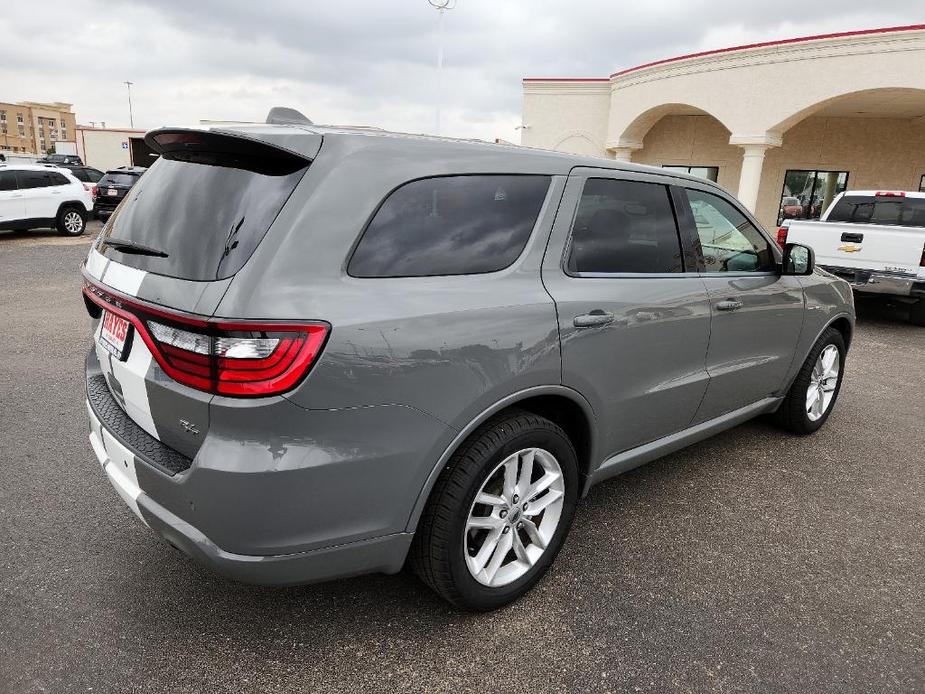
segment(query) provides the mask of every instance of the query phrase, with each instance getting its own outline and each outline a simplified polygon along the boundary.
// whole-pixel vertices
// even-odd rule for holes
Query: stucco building
[[[70,103],[59,102],[45,103],[24,101],[16,103],[0,103],[0,151],[19,154],[44,155],[59,142],[75,142],[76,120]]]
[[[783,217],[814,217],[843,188],[920,190],[925,183],[925,24],[806,37],[716,50],[666,59],[617,72],[605,78],[524,78],[522,144],[686,170],[715,180],[731,191],[770,228]]]

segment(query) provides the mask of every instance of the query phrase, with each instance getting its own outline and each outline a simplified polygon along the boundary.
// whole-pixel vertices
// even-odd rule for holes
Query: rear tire
[[[85,231],[86,227],[87,215],[86,211],[76,206],[71,205],[63,207],[59,212],[56,222],[56,228],[59,234],[66,236],[81,236]]]
[[[842,384],[846,354],[846,347],[842,334],[834,328],[828,328],[820,337],[811,350],[780,407],[775,414],[775,419],[778,425],[787,430],[800,435],[807,435],[815,432],[825,423],[834,407]],[[832,373],[832,366],[826,367],[827,363],[832,364],[838,373]]]
[[[427,585],[458,608],[480,611],[494,610],[521,597],[543,577],[562,545],[574,515],[578,494],[578,462],[574,447],[565,432],[552,421],[518,409],[491,418],[476,430],[452,457],[438,479],[426,505],[411,548],[411,566]]]
[[[925,298],[920,298],[910,307],[910,320],[914,325],[921,326],[925,326]]]

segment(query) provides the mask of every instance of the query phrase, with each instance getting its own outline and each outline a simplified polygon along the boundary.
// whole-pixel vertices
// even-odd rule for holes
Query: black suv
[[[109,170],[97,181],[97,196],[95,201],[94,210],[98,218],[103,220],[109,217],[128,192],[135,184],[146,170],[142,167],[123,167],[116,169]]]
[[[78,155],[64,154],[50,154],[37,160],[37,163],[41,164],[70,165],[74,165],[83,166],[83,161]]]

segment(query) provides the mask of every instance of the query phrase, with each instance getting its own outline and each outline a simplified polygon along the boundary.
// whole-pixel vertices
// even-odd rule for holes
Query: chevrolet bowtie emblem
[[[861,251],[862,247],[860,246],[856,246],[852,244],[845,244],[838,247],[838,250],[848,253],[852,253]]]

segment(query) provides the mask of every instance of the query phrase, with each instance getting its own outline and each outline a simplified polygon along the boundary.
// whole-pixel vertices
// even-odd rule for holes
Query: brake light
[[[875,194],[876,197],[905,197],[906,193],[902,191],[898,192],[884,191],[877,191]]]
[[[329,332],[329,325],[322,323],[284,323],[265,321],[240,321],[217,319],[197,319],[161,310],[112,295],[87,281],[83,292],[95,304],[130,321],[162,369],[174,380],[196,389],[217,394],[242,397],[260,397],[278,394],[290,390],[304,378],[321,352]]]
[[[95,200],[98,195],[98,186],[94,183],[91,187],[90,191],[93,198]]]
[[[777,243],[779,247],[783,249],[787,241],[788,231],[788,227],[784,226],[780,226],[777,231]]]

